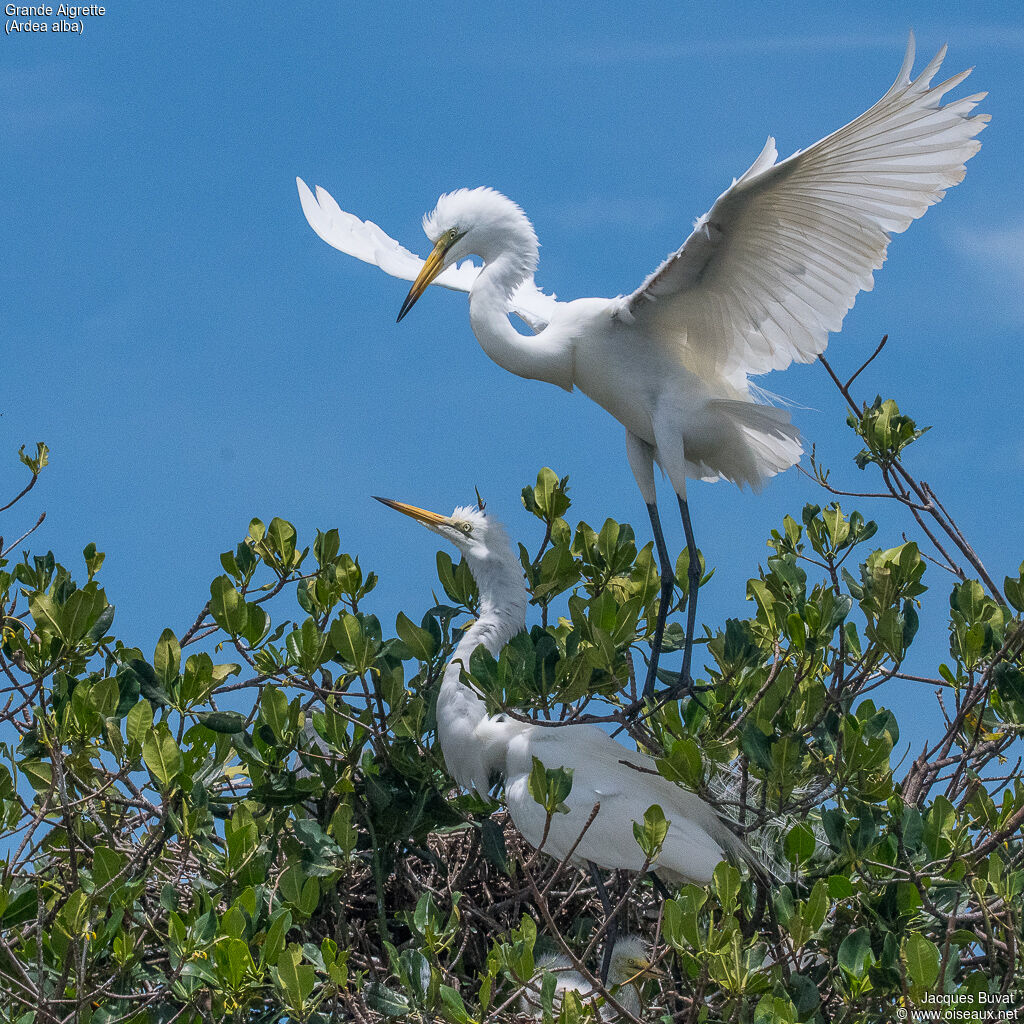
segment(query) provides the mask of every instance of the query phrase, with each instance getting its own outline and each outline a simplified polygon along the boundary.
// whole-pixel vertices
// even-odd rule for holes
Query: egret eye
[[[457,528],[464,534],[468,536],[472,531],[472,527],[470,523],[466,522],[462,522],[457,524]]]

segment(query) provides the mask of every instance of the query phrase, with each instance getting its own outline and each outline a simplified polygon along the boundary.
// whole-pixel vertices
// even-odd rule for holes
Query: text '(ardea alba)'
[[[812,360],[826,347],[828,333],[838,331],[858,292],[872,287],[892,234],[900,232],[962,179],[988,115],[970,115],[983,94],[940,102],[970,71],[930,85],[945,55],[944,47],[913,80],[913,35],[895,83],[874,106],[841,129],[779,163],[773,137],[754,162],[696,222],[692,234],[639,288],[625,296],[559,302],[535,286],[539,244],[531,223],[516,204],[490,188],[461,189],[443,196],[422,223],[434,250],[423,262],[374,225],[344,212],[324,189],[311,190],[298,178],[301,205],[312,228],[331,246],[414,283],[398,317],[403,317],[431,282],[469,292],[470,322],[483,351],[511,373],[582,391],[625,425],[627,456],[649,511],[662,571],[662,598],[645,693],[653,692],[658,650],[674,581],[655,501],[654,463],[664,469],[678,497],[690,559],[686,643],[680,685],[689,685],[699,565],[686,499],[686,478],[723,479],[754,488],[797,462],[802,452],[799,433],[784,410],[761,404],[748,376]],[[536,334],[523,336],[511,325],[509,313],[517,314]],[[485,261],[482,268],[463,261],[473,253]]]
[[[482,698],[461,680],[473,652],[481,644],[496,658],[506,643],[524,628],[528,596],[520,564],[500,523],[476,507],[457,508],[449,517],[381,497],[380,501],[420,522],[455,545],[463,555],[479,589],[479,615],[462,636],[443,675],[436,706],[437,734],[447,769],[461,787],[485,795],[497,779],[504,779],[504,798],[511,820],[529,843],[559,860],[566,858],[608,869],[643,870],[645,858],[632,829],[650,806],[658,803],[670,825],[661,850],[651,869],[666,880],[708,883],[722,859],[742,859],[760,869],[755,856],[709,804],[693,793],[659,776],[652,758],[623,746],[596,726],[579,724],[547,725],[488,715]],[[564,802],[568,812],[554,814],[548,824],[546,812],[530,793],[529,780],[535,757],[547,768],[572,770],[572,789]],[[596,804],[600,809],[587,827]]]

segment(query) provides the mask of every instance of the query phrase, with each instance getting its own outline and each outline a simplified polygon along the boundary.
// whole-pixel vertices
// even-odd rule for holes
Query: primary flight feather
[[[530,221],[516,204],[490,188],[464,189],[442,196],[423,224],[434,250],[423,262],[374,225],[343,212],[323,188],[314,193],[298,178],[301,205],[311,226],[330,245],[413,283],[398,319],[402,319],[430,283],[469,292],[471,326],[486,354],[511,373],[583,391],[625,425],[627,455],[650,515],[662,573],[662,596],[644,693],[652,694],[665,613],[672,599],[673,574],[656,504],[653,465],[662,467],[678,496],[689,554],[689,603],[681,686],[689,684],[699,560],[686,501],[686,478],[723,479],[754,488],[797,462],[802,452],[799,433],[785,410],[761,404],[748,376],[812,360],[826,347],[828,332],[838,331],[859,290],[870,289],[890,240],[961,180],[989,116],[971,113],[984,93],[941,103],[944,96],[970,74],[966,70],[933,87],[946,47],[913,79],[914,41],[911,35],[903,65],[893,85],[875,105],[844,127],[780,163],[771,137],[755,161],[696,223],[691,236],[638,289],[626,296],[558,302],[535,285],[539,244]],[[510,313],[522,318],[535,334],[520,334],[509,320]],[[483,268],[466,261],[471,254],[483,258]]]

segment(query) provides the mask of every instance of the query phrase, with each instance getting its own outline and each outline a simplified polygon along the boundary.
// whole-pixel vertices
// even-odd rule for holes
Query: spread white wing
[[[373,222],[363,220],[342,210],[326,190],[317,186],[315,195],[300,177],[296,181],[303,211],[309,224],[322,240],[342,252],[378,267],[393,277],[410,281],[415,280],[425,261],[403,247]],[[513,297],[513,311],[537,333],[550,322],[557,301],[555,296],[543,293],[530,278],[522,284]],[[431,282],[447,288],[468,293],[481,268],[468,260],[448,268]]]
[[[674,346],[683,362],[712,367],[719,373],[758,373],[786,367],[792,361],[809,362],[826,348],[828,332],[838,331],[858,292],[873,288],[873,271],[883,264],[891,234],[901,232],[964,177],[965,163],[981,146],[975,137],[989,120],[988,115],[969,115],[984,93],[941,104],[941,97],[967,77],[969,69],[934,87],[929,86],[946,53],[944,46],[915,81],[909,77],[914,58],[914,38],[911,34],[902,68],[892,87],[873,107],[841,129],[778,164],[774,139],[770,138],[752,166],[721,195],[684,244],[633,293],[623,299],[617,315],[635,321],[658,338]]]

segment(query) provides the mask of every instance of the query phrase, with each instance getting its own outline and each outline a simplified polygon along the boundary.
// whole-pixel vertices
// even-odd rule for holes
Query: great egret
[[[479,589],[479,615],[462,636],[443,675],[436,706],[437,733],[447,769],[459,786],[485,796],[496,779],[503,777],[505,800],[511,820],[529,843],[560,860],[565,858],[607,869],[642,870],[645,858],[633,834],[633,825],[652,804],[659,804],[670,823],[662,851],[650,869],[665,880],[707,883],[723,858],[740,859],[763,871],[754,854],[709,804],[693,793],[659,776],[653,758],[625,747],[594,725],[528,723],[502,715],[488,716],[483,699],[461,679],[474,650],[482,644],[494,657],[514,635],[524,629],[528,596],[520,564],[500,523],[477,507],[459,507],[448,517],[391,499],[377,499],[416,520],[455,545],[464,556]],[[546,812],[530,793],[529,779],[535,757],[548,769],[565,768],[573,771],[572,789],[565,801],[568,813],[555,813],[548,824]],[[600,809],[587,827],[596,804]]]
[[[935,86],[930,84],[946,53],[944,46],[915,80],[911,78],[915,42],[912,33],[896,82],[874,106],[841,129],[779,163],[771,136],[753,164],[719,197],[682,246],[630,295],[560,302],[534,285],[539,243],[531,223],[516,204],[490,188],[462,189],[442,196],[422,224],[434,248],[424,263],[375,226],[342,211],[325,189],[315,195],[297,178],[302,209],[311,226],[329,245],[413,283],[399,315],[400,321],[431,282],[469,292],[470,324],[486,354],[511,373],[582,391],[625,425],[627,455],[649,513],[661,566],[662,595],[644,694],[653,694],[662,632],[675,581],[656,506],[654,462],[664,470],[678,497],[689,555],[689,590],[685,649],[679,687],[691,685],[690,666],[700,569],[687,502],[686,478],[727,480],[754,488],[797,462],[803,449],[788,412],[761,403],[747,376],[813,360],[826,347],[828,331],[838,331],[858,292],[873,287],[872,271],[882,266],[891,234],[901,232],[962,178],[989,115],[969,115],[984,93],[941,104],[942,97],[967,77],[966,70]],[[536,332],[533,337],[521,335],[508,320],[514,312]],[[474,254],[484,259],[482,269],[461,260]]]
[[[641,1011],[640,995],[636,982],[646,976],[658,973],[651,962],[649,946],[639,935],[626,935],[619,938],[612,947],[606,984],[617,1003],[632,1016],[637,1017]],[[574,969],[572,962],[566,955],[553,953],[539,956],[535,962],[537,974],[519,1001],[520,1012],[540,1019],[542,1015],[540,992],[544,972],[556,975],[553,1009],[557,1015],[564,992],[574,991],[584,1003],[595,996],[594,988],[580,972]],[[615,1020],[619,1015],[610,1005],[603,1005],[600,1012],[602,1020]]]

